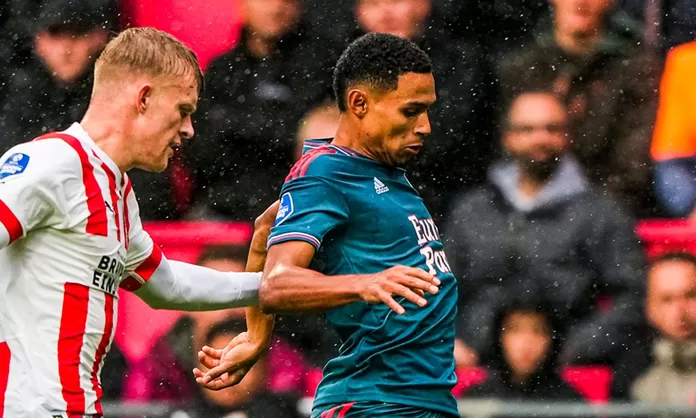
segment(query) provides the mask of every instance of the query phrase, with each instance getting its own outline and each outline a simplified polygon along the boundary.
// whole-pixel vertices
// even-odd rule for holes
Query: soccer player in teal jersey
[[[339,60],[334,71],[334,86],[342,117],[334,139],[308,142],[305,154],[292,169],[283,186],[277,216],[268,241],[268,254],[259,295],[260,306],[266,313],[326,310],[326,316],[343,340],[338,357],[327,363],[316,397],[312,418],[351,418],[388,417],[439,418],[459,416],[451,390],[455,382],[453,350],[457,294],[456,284],[444,253],[438,231],[422,201],[405,176],[404,165],[417,153],[430,129],[427,111],[436,99],[431,63],[426,54],[410,41],[386,34],[367,34],[350,45]],[[200,360],[211,369],[199,383],[214,390],[235,384],[243,373],[225,379],[226,370],[235,370],[237,344],[248,337],[233,340],[224,351],[205,348]],[[262,329],[270,333],[268,320]]]
[[[328,362],[315,398],[312,418],[422,417],[458,417],[457,403],[451,393],[455,380],[453,352],[457,289],[437,228],[417,192],[408,181],[403,166],[418,153],[431,129],[427,113],[436,98],[431,62],[426,54],[410,41],[386,34],[368,34],[353,42],[342,55],[334,70],[334,88],[342,116],[335,137],[323,143],[310,142],[304,155],[292,169],[282,188],[278,213],[268,241],[268,254],[260,296],[261,308],[267,312],[290,312],[324,310],[329,321],[341,337],[342,343],[338,357]],[[373,281],[406,267],[421,269],[437,278],[440,291],[429,293],[413,291],[398,283],[384,291],[395,297],[384,304],[363,297],[366,277]]]

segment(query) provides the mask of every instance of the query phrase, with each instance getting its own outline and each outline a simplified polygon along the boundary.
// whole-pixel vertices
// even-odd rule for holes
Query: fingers
[[[219,359],[216,359],[211,357],[207,355],[202,351],[198,351],[198,358],[200,362],[205,368],[210,369],[217,367],[220,363]]]
[[[428,292],[432,294],[438,294],[439,289],[432,281],[428,281],[417,278],[408,275],[400,276],[400,275],[393,278],[393,281],[409,288],[414,289],[419,289]]]
[[[218,378],[212,380],[206,381],[205,377],[197,377],[196,380],[200,385],[208,389],[217,391],[225,388],[233,386],[240,383],[249,370],[248,368],[243,368],[235,371],[234,373],[230,374],[225,373]]]
[[[427,303],[426,299],[422,297],[409,288],[400,284],[392,282],[393,283],[386,282],[384,286],[385,290],[393,294],[404,297],[406,299],[416,304],[421,307],[425,306]]]
[[[378,292],[378,296],[382,302],[386,304],[391,309],[395,312],[400,315],[405,313],[405,309],[401,305],[395,301],[390,293],[382,291],[383,292]]]
[[[218,360],[222,357],[223,349],[216,349],[206,346],[204,346],[201,351],[214,359],[218,359]]]
[[[427,282],[433,285],[438,286],[442,283],[436,276],[422,269],[404,266],[402,266],[403,272],[405,275],[417,278]]]

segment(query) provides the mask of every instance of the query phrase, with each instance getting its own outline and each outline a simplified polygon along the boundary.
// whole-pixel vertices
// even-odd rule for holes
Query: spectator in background
[[[648,370],[634,383],[632,392],[634,400],[656,403],[676,403],[696,405],[696,256],[689,253],[668,253],[657,258],[652,264],[648,274],[647,313],[649,321],[659,335],[653,346],[653,360]]]
[[[554,324],[557,318],[547,304],[527,294],[515,296],[501,305],[494,322],[493,352],[490,360],[487,364],[488,376],[484,382],[472,388],[466,393],[466,397],[483,398],[498,398],[506,400],[531,401],[582,401],[582,396],[560,377],[557,365],[557,357],[562,343],[561,326]]]
[[[485,170],[493,158],[494,149],[492,116],[495,103],[495,91],[489,68],[478,46],[467,41],[450,38],[442,25],[442,20],[432,8],[431,0],[356,0],[355,15],[359,28],[354,35],[354,39],[366,32],[388,33],[412,40],[428,53],[433,63],[438,99],[429,112],[432,132],[426,140],[426,144],[409,170],[409,179],[423,198],[435,219],[441,219],[448,207],[455,192],[482,182],[485,178]]]
[[[524,43],[532,40],[537,22],[548,14],[549,10],[548,0],[506,0],[484,1],[434,0],[435,5],[441,9],[447,25],[447,30],[455,36],[475,39],[477,43],[483,47],[488,57],[494,60],[505,53],[517,48]]]
[[[287,394],[281,395],[269,392],[266,385],[271,371],[267,353],[257,361],[253,367],[240,383],[234,386],[217,391],[213,391],[196,385],[197,389],[193,396],[182,409],[173,413],[171,418],[228,418],[239,416],[246,418],[300,418],[297,411],[297,402],[300,397]],[[203,340],[204,344],[213,347],[224,347],[235,337],[246,330],[246,324],[243,318],[236,318],[227,320],[214,324]],[[190,363],[197,363],[198,359],[195,355],[190,358]]]
[[[553,27],[540,29],[535,41],[504,58],[498,68],[502,96],[506,98],[514,97],[519,91],[529,89],[543,89],[555,91],[567,105],[570,113],[570,126],[573,137],[570,147],[591,181],[613,195],[621,205],[638,217],[654,215],[654,198],[651,193],[651,170],[649,147],[657,100],[656,94],[659,72],[656,59],[641,45],[639,36],[631,32],[625,24],[618,23],[611,12],[612,0],[549,0],[553,7]]]
[[[696,10],[693,0],[618,0],[620,7],[625,10],[634,18],[643,22],[646,38],[655,37],[649,41],[663,53],[676,46],[696,39]]]
[[[340,113],[335,102],[331,101],[317,106],[312,109],[304,115],[298,126],[297,139],[294,158],[297,160],[301,157],[303,148],[304,141],[308,139],[315,139],[334,138],[340,117]]]
[[[46,132],[65,129],[85,113],[91,94],[93,64],[109,39],[109,30],[113,24],[112,5],[110,0],[53,0],[43,2],[35,19],[32,34],[32,54],[21,62],[7,63],[5,70],[9,76],[6,88],[7,95],[2,98],[2,111],[0,117],[0,149],[5,150],[19,143],[27,141]]]
[[[696,220],[696,136],[696,120],[692,111],[696,108],[696,81],[693,76],[696,72],[696,41],[675,48],[669,52],[660,87],[660,98],[651,151],[655,166],[655,186],[659,200],[670,215],[678,217],[689,217]]]
[[[125,400],[188,402],[197,396],[199,388],[192,376],[192,369],[197,366],[196,353],[205,343],[205,337],[213,325],[228,318],[244,318],[244,309],[229,309],[209,312],[188,312],[182,315],[169,332],[155,343],[149,356],[139,363],[131,366],[125,385]],[[305,388],[301,377],[305,369],[304,357],[284,341],[275,339],[268,355],[269,372],[268,389],[279,392],[298,392]],[[216,246],[207,248],[198,259],[196,264],[221,271],[244,271],[248,248],[231,246]]]
[[[444,235],[450,262],[460,281],[459,365],[474,365],[477,358],[485,363],[494,341],[494,313],[508,295],[539,292],[547,297],[558,320],[563,324],[567,338],[562,348],[561,359],[565,364],[615,363],[634,343],[633,334],[645,323],[642,306],[644,291],[644,268],[643,253],[633,229],[634,223],[590,184],[576,159],[565,151],[569,145],[567,112],[563,104],[550,92],[528,92],[514,98],[506,119],[502,145],[513,161],[500,161],[490,168],[488,183],[458,199],[448,219]],[[599,295],[611,298],[611,308],[607,311],[596,309]]]
[[[314,105],[330,96],[332,68],[335,63],[337,50],[329,40],[310,32],[310,28],[301,21],[302,0],[242,0],[246,21],[239,44],[230,52],[213,61],[207,72],[206,92],[199,105],[200,122],[198,135],[190,142],[191,150],[186,152],[196,177],[195,216],[241,220],[252,219],[276,199],[286,174],[292,165],[294,156],[295,130],[302,115]]]

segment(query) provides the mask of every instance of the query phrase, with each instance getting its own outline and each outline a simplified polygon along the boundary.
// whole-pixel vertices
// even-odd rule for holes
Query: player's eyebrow
[[[427,109],[432,106],[432,103],[428,102],[420,101],[410,101],[405,103],[402,107],[403,108],[415,108],[420,110],[423,109]]]
[[[190,114],[194,113],[196,111],[197,107],[193,105],[186,103],[182,104],[180,104],[179,107],[180,110]]]

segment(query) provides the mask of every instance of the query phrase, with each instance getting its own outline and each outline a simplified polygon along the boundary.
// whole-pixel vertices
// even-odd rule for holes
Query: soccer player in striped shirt
[[[114,335],[119,287],[133,292],[154,308],[185,310],[209,310],[257,305],[260,273],[224,273],[188,264],[167,260],[141,225],[137,202],[126,171],[136,167],[155,172],[164,171],[175,147],[194,134],[191,116],[195,109],[203,78],[194,54],[168,34],[149,28],[136,28],[125,31],[109,43],[96,63],[92,100],[83,119],[65,131],[47,134],[11,149],[0,158],[0,418],[98,417],[103,415],[99,374]],[[273,318],[249,307],[248,322],[262,328],[260,333],[250,329],[238,346],[237,369],[231,368],[229,377],[239,380],[268,345],[267,335]],[[264,246],[268,228],[261,218],[257,224]],[[263,264],[264,251],[250,254],[255,265]]]

